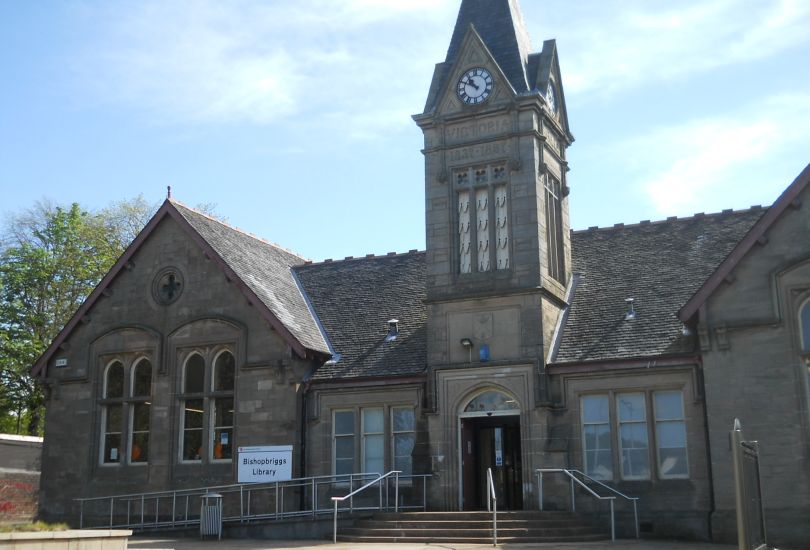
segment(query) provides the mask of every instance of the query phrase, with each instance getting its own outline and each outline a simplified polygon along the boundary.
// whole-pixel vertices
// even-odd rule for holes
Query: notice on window
[[[292,456],[293,446],[272,446],[238,447],[238,483],[261,483],[292,480]]]

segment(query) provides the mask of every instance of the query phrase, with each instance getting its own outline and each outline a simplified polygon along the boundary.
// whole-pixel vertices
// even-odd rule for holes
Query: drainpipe
[[[699,355],[696,361],[696,368],[698,371],[698,379],[699,389],[703,399],[703,415],[706,453],[707,455],[707,469],[709,488],[710,508],[708,518],[708,530],[709,540],[713,542],[713,529],[712,522],[716,507],[715,500],[715,492],[713,474],[712,461],[711,442],[709,429],[708,410],[708,400],[706,394],[702,355]]]
[[[300,440],[299,477],[306,477],[306,448],[307,412],[307,402],[306,398],[312,382],[308,379],[306,379],[301,387],[301,392],[300,401],[301,405],[300,414],[301,419],[300,430]]]

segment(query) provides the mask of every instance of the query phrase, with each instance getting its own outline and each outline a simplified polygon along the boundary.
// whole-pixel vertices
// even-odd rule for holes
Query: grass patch
[[[34,522],[32,523],[18,523],[0,524],[0,533],[25,532],[63,531],[71,528],[66,523],[51,524],[43,522]]]

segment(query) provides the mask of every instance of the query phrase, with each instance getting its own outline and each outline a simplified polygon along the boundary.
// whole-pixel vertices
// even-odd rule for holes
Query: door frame
[[[486,411],[464,412],[457,414],[457,426],[456,424],[457,436],[458,494],[458,509],[463,510],[464,488],[463,456],[464,452],[462,438],[462,423],[464,419],[477,418],[508,417],[518,416],[518,426],[520,426],[522,411],[518,407],[517,409],[485,412]],[[492,390],[509,396],[510,394],[499,390]],[[521,441],[521,454],[523,451],[522,439]],[[467,400],[467,403],[476,397]],[[476,396],[481,393],[480,391]]]

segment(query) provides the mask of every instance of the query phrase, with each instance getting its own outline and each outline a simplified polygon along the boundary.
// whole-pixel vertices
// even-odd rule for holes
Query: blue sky
[[[185,0],[0,0],[0,213],[15,213],[43,198],[95,208],[142,193],[149,201],[160,202],[170,184],[175,197],[187,204],[215,203],[217,212],[234,225],[316,260],[424,248],[422,135],[410,117],[423,109],[434,64],[444,60],[460,0]],[[557,38],[570,123],[577,142],[569,149],[572,226],[577,229],[772,203],[810,160],[810,3],[805,0],[522,0],[523,14],[536,51],[545,39]]]

